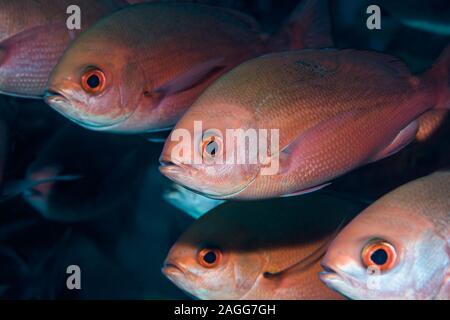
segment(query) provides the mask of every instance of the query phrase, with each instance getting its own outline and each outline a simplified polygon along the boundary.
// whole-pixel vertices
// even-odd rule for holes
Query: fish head
[[[44,98],[47,103],[58,112],[78,124],[88,129],[100,131],[121,131],[123,125],[134,113],[144,98],[142,91],[144,80],[143,72],[135,58],[121,42],[117,43],[115,36],[105,37],[102,28],[94,28],[83,34],[69,47],[55,68],[50,78]]]
[[[264,256],[249,246],[256,244],[251,233],[242,226],[236,223],[237,219],[228,219],[228,215],[216,214],[212,213],[204,216],[189,228],[172,247],[165,261],[162,271],[172,282],[184,291],[200,299],[240,299],[253,288],[261,275],[265,264]]]
[[[257,143],[253,144],[252,138],[246,139],[248,133],[255,125],[252,115],[236,105],[230,104],[200,104],[192,108],[178,123],[166,141],[160,160],[161,164],[160,170],[165,176],[186,188],[211,198],[222,199],[232,198],[238,195],[254,182],[260,172],[260,167],[257,157],[252,156],[257,153]],[[256,133],[253,137],[257,137],[257,130],[252,130]]]
[[[426,299],[434,296],[439,288],[449,262],[446,252],[446,245],[445,240],[434,233],[432,224],[422,216],[412,214],[399,207],[379,205],[375,204],[364,211],[345,227],[331,244],[321,263],[325,271],[320,273],[320,279],[331,288],[352,299]]]

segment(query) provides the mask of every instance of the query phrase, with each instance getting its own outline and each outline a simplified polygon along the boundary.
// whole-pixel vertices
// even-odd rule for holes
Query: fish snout
[[[185,276],[185,273],[184,268],[174,261],[166,260],[163,265],[163,266],[161,270],[164,275],[169,279],[174,282],[178,282],[180,280],[176,280]]]
[[[319,274],[320,281],[321,280],[327,284],[334,279],[339,278],[340,276],[336,270],[336,269],[329,265],[323,261],[320,264],[321,268],[322,266],[323,272],[322,270]]]
[[[67,104],[70,102],[69,101],[63,94],[58,92],[58,91],[52,89],[48,89],[44,94],[44,101],[48,104],[53,107],[55,105]]]

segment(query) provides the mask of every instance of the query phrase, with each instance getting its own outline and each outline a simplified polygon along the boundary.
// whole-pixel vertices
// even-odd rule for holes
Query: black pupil
[[[208,143],[206,147],[206,152],[212,156],[215,156],[218,148],[218,144],[214,141],[212,141]]]
[[[87,84],[88,84],[90,88],[94,89],[98,87],[100,84],[100,78],[96,75],[91,75],[87,80]]]
[[[205,262],[209,264],[213,264],[216,260],[217,259],[216,254],[212,251],[210,251],[206,254],[205,254],[203,258]]]
[[[387,252],[383,249],[379,249],[372,253],[371,258],[371,259],[376,265],[381,266],[385,264],[387,262],[388,256]]]

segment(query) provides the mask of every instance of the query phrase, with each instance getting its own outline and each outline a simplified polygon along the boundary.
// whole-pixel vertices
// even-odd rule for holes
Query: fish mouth
[[[319,272],[319,278],[324,282],[327,284],[332,281],[337,279],[341,279],[341,278],[337,271],[330,267],[326,265],[321,263],[321,267],[325,270],[321,272]]]
[[[164,275],[168,278],[173,281],[181,276],[183,276],[185,275],[185,271],[177,264],[173,262],[165,262],[161,270]]]
[[[90,120],[78,118],[73,115],[73,111],[74,107],[69,98],[64,93],[53,88],[49,88],[45,93],[43,97],[44,101],[56,111],[66,118],[80,126],[90,130],[101,131],[105,131],[113,128],[119,125],[129,119],[134,113],[134,111],[126,115],[119,118],[118,120],[107,123],[103,123],[97,122]]]
[[[170,160],[162,158],[161,157],[159,171],[165,176],[177,184],[192,192],[211,199],[222,200],[231,198],[239,194],[245,190],[256,180],[256,176],[250,181],[237,191],[233,191],[229,193],[214,193],[208,192],[204,190],[195,189],[186,184],[180,177],[189,177],[190,182],[194,180],[186,173],[190,172],[193,176],[199,171],[194,167],[188,166],[174,159]]]
[[[330,288],[334,290],[348,298],[350,297],[345,294],[346,288],[351,287],[356,287],[358,286],[357,282],[349,276],[347,276],[338,268],[332,266],[323,262],[320,264],[324,271],[319,272],[318,276],[321,281]]]
[[[170,160],[161,160],[160,158],[160,163],[159,170],[163,175],[184,188],[197,194],[210,197],[210,196],[205,193],[190,187],[185,183],[182,182],[178,177],[182,176],[186,176],[186,172],[190,170],[195,173],[197,171],[195,168],[189,167],[189,168],[185,165],[175,160],[174,161]]]
[[[63,94],[52,89],[48,89],[44,94],[44,98],[45,102],[58,104],[59,103],[69,103],[69,101]]]
[[[184,171],[191,171],[196,172],[197,170],[191,166],[188,167],[188,166],[182,163],[182,162],[175,159],[168,159],[165,157],[161,157],[159,161],[160,161],[160,166],[159,168],[162,174],[166,173],[170,175],[170,173],[180,173]]]

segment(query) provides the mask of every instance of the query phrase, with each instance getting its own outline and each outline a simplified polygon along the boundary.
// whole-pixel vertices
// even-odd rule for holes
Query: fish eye
[[[198,261],[200,265],[206,268],[213,268],[217,266],[220,262],[222,257],[222,253],[219,249],[215,249],[205,248],[198,252]]]
[[[397,254],[395,249],[393,245],[385,241],[381,240],[373,240],[364,247],[362,251],[362,260],[366,268],[367,267],[376,267],[383,271],[389,270],[393,267],[395,263],[397,258]]]
[[[81,81],[81,85],[83,89],[84,90],[88,93],[94,94],[102,92],[104,90],[106,82],[106,77],[104,73],[99,69],[88,69],[82,77]]]
[[[222,142],[220,136],[210,135],[202,140],[201,148],[201,152],[203,157],[214,158],[220,155],[222,151]]]

